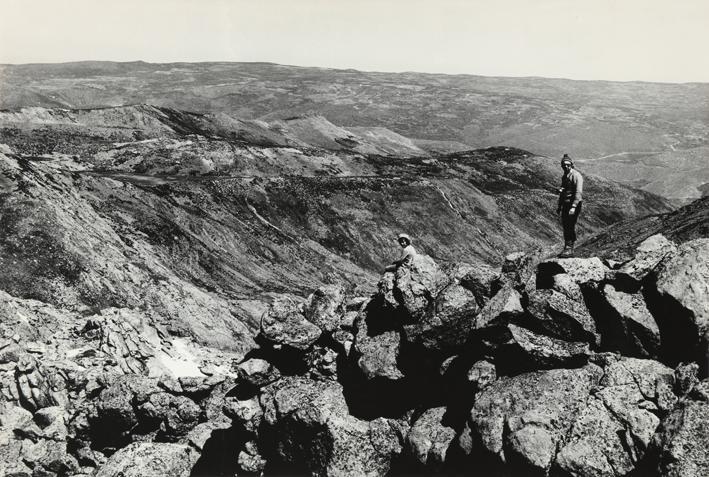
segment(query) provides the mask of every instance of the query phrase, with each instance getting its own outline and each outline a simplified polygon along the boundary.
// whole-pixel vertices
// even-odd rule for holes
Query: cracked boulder
[[[141,419],[159,422],[161,433],[163,438],[169,441],[174,441],[186,434],[198,424],[201,413],[200,407],[192,400],[184,396],[177,396],[163,392],[150,394],[148,400],[138,406],[137,413]]]
[[[394,331],[389,331],[375,336],[363,336],[359,337],[355,345],[355,349],[359,357],[357,359],[357,365],[363,376],[368,380],[376,378],[382,378],[394,381],[405,377],[398,367],[398,361],[401,338],[399,333]]]
[[[280,378],[280,371],[269,362],[265,360],[257,358],[251,358],[239,364],[237,370],[238,376],[241,381],[254,387],[259,388],[275,381]]]
[[[264,456],[271,454],[291,472],[299,473],[294,469],[302,469],[314,475],[384,475],[390,470],[392,457],[400,453],[402,449],[401,437],[395,426],[387,419],[379,418],[372,421],[361,420],[349,415],[341,385],[333,381],[314,381],[298,377],[287,377],[264,388],[260,398],[272,445],[271,449],[263,449]]]
[[[564,273],[553,275],[550,288],[563,294],[572,300],[580,303],[584,303],[584,297],[580,285],[575,281],[571,275]]]
[[[674,377],[673,370],[655,361],[629,358],[613,362],[607,366],[599,388],[592,391],[584,409],[578,416],[556,458],[555,467],[570,475],[597,476],[610,475],[622,476],[632,472],[642,460],[660,422],[658,414],[662,415],[674,406],[676,399],[672,391]]]
[[[294,301],[287,298],[282,298],[275,301],[264,314],[261,320],[261,329],[260,333],[266,340],[274,345],[282,346],[299,351],[305,351],[317,341],[322,332],[320,328],[306,319],[302,312],[302,307]]]
[[[338,353],[334,350],[328,347],[315,345],[306,353],[305,360],[309,376],[314,379],[331,379],[336,380],[338,375],[338,367],[337,363]]]
[[[597,331],[595,322],[584,303],[573,300],[566,295],[552,289],[540,289],[529,294],[529,302],[527,308],[530,324],[539,327],[552,336],[566,341],[584,341],[596,345],[600,344],[600,335]]]
[[[189,445],[172,443],[142,442],[131,444],[119,450],[109,458],[107,462],[98,469],[95,477],[161,477],[167,475],[174,477],[187,477],[191,475],[192,469],[199,457],[199,453]]]
[[[306,319],[318,327],[324,332],[331,333],[339,328],[343,321],[345,313],[345,288],[341,285],[327,285],[321,287],[311,294],[305,306],[304,313]]]
[[[456,436],[456,431],[451,427],[444,424],[445,407],[439,407],[426,410],[414,423],[406,439],[407,448],[412,457],[420,464],[431,469],[440,469],[446,462],[446,458],[450,447]]]
[[[67,400],[65,391],[66,385],[63,375],[55,370],[48,369],[36,358],[29,353],[22,353],[19,358],[14,368],[14,380],[8,382],[3,393],[9,394],[10,401],[14,401],[31,411],[59,404],[66,404]]]
[[[112,309],[102,310],[101,314],[90,318],[94,322],[98,323],[100,331],[100,343],[99,348],[104,352],[113,357],[124,373],[145,374],[148,370],[148,361],[156,355],[156,349],[160,348],[161,340],[155,328],[149,326],[138,312],[122,309]]]
[[[555,258],[539,263],[537,270],[537,288],[551,288],[554,276],[560,274],[566,274],[574,281],[582,286],[598,283],[604,280],[610,272],[610,269],[604,265],[600,259],[596,257],[590,258]]]
[[[157,385],[157,380],[134,375],[118,376],[111,384],[99,393],[91,419],[91,432],[96,435],[95,444],[100,447],[104,445],[111,446],[125,442],[133,429],[137,426],[139,421],[136,409],[137,402],[147,400],[152,393],[161,392]]]
[[[580,367],[587,362],[591,353],[587,342],[575,342],[562,340],[541,334],[513,324],[508,324],[509,340],[499,345],[495,357],[495,361],[499,367],[514,373],[523,370],[529,370],[562,367]]]
[[[502,279],[517,289],[523,288],[529,279],[534,276],[535,272],[540,260],[541,252],[540,248],[528,253],[524,252],[515,252],[507,255],[502,266]]]
[[[501,287],[500,278],[500,271],[484,263],[480,263],[465,268],[459,279],[461,285],[472,292],[476,300],[479,307],[483,308],[499,289]]]
[[[648,469],[648,475],[655,474],[670,477],[699,477],[709,475],[709,423],[709,404],[706,400],[684,399],[662,422],[654,437],[650,451],[653,455]]]
[[[426,255],[417,255],[409,265],[401,265],[394,273],[394,278],[391,293],[398,307],[404,310],[410,320],[417,321],[427,313],[433,307],[435,299],[443,288],[448,284],[449,278],[441,271],[432,258]]]
[[[517,321],[523,315],[524,311],[521,302],[521,296],[518,291],[508,284],[498,291],[495,295],[486,305],[475,318],[474,329],[473,334],[479,334],[490,330],[499,329],[504,329],[507,324]]]
[[[599,366],[589,365],[578,369],[558,369],[534,372],[511,377],[501,377],[478,394],[470,414],[470,427],[474,438],[484,454],[499,464],[515,461],[525,467],[545,471],[549,469],[567,431],[580,413],[591,390],[600,381],[603,371]]]
[[[656,269],[654,283],[647,286],[648,306],[657,320],[663,336],[663,352],[670,361],[694,361],[700,364],[701,374],[706,377],[709,372],[709,239],[704,238],[686,242],[679,247],[677,252],[666,257]]]
[[[452,353],[466,343],[470,332],[475,324],[475,317],[479,311],[478,303],[475,294],[457,282],[453,282],[441,291],[434,299],[433,308],[423,315],[415,323],[404,325],[404,337],[410,343],[418,344],[428,350]]]
[[[470,446],[478,446],[484,456],[501,466],[506,465],[516,468],[524,475],[539,474],[591,476],[624,476],[638,468],[663,416],[674,407],[678,399],[673,393],[674,371],[656,361],[604,355],[598,358],[599,365],[591,364],[575,369],[553,369],[500,378],[479,393],[470,414]]]
[[[648,238],[637,247],[635,257],[621,266],[616,273],[616,280],[620,289],[630,292],[636,291],[640,289],[642,282],[648,274],[655,269],[660,262],[666,257],[676,253],[677,247],[674,243],[666,238],[661,234],[657,234]]]
[[[630,356],[656,358],[660,354],[661,338],[659,328],[654,318],[648,309],[643,296],[637,293],[632,294],[619,291],[611,284],[606,284],[602,291],[603,321],[605,329],[603,335],[603,342],[604,348],[614,350]]]

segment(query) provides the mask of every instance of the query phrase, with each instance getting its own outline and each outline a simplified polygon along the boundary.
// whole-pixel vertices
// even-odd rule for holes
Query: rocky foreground
[[[593,258],[545,259],[538,253],[508,255],[501,269],[463,264],[440,266],[426,256],[381,277],[377,292],[368,297],[350,297],[340,285],[323,286],[306,300],[282,296],[263,314],[254,349],[245,354],[222,351],[174,336],[143,310],[127,308],[75,311],[0,291],[0,474],[8,476],[85,476],[292,475],[369,475],[450,473],[467,475],[640,476],[709,476],[709,383],[707,379],[709,330],[709,239],[701,238],[678,245],[658,234],[642,242],[631,260],[621,263]]]

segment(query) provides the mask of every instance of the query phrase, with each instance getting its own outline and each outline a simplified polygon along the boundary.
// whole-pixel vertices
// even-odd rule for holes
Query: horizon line
[[[636,79],[632,80],[597,79],[574,78],[557,76],[523,75],[517,76],[469,73],[450,73],[410,70],[374,70],[327,66],[300,65],[280,63],[272,61],[246,61],[224,60],[176,61],[154,62],[142,60],[102,60],[89,59],[85,60],[79,60],[48,62],[43,61],[22,63],[0,63],[0,67],[44,66],[49,65],[67,65],[89,63],[133,64],[139,63],[151,65],[196,64],[257,64],[286,67],[290,68],[319,69],[347,72],[357,72],[371,74],[411,74],[445,76],[465,76],[498,79],[532,79],[555,80],[579,82],[631,83],[638,83],[668,85],[709,85],[709,81],[657,81]]]

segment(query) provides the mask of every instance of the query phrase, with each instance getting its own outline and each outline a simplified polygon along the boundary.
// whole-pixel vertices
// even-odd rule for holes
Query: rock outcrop
[[[709,390],[703,375],[704,290],[708,279],[702,267],[706,241],[692,241],[675,248],[654,237],[633,260],[655,266],[624,264],[612,270],[595,259],[539,260],[522,255],[508,258],[504,272],[475,274],[467,266],[439,268],[428,256],[384,275],[378,291],[368,298],[351,298],[341,286],[321,288],[305,300],[281,296],[264,312],[256,348],[247,356],[234,355],[208,356],[208,350],[171,339],[169,332],[137,309],[108,308],[87,317],[32,301],[1,294],[4,319],[0,344],[3,437],[0,446],[5,474],[80,475],[208,475],[218,473],[345,475],[383,475],[389,473],[460,472],[472,465],[484,472],[518,475],[704,475],[708,465],[704,430]],[[645,249],[657,242],[672,251],[650,260]],[[679,335],[690,339],[686,351],[675,348]],[[626,274],[636,269],[633,286]]]
[[[367,422],[349,415],[341,385],[330,381],[315,381],[299,378],[286,378],[265,388],[260,398],[268,433],[272,442],[274,457],[281,464],[317,475],[384,475],[390,468],[392,458],[402,450],[402,443],[394,425],[382,418]]]
[[[658,324],[664,332],[666,339],[664,345],[667,359],[697,361],[705,377],[709,371],[709,280],[709,239],[697,239],[681,245],[676,253],[668,255],[653,272],[654,280],[649,284],[647,293],[652,303]]]

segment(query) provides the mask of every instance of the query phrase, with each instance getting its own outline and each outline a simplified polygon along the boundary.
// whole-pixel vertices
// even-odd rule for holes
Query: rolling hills
[[[233,117],[271,121],[316,114],[341,128],[387,128],[391,133],[410,138],[417,147],[432,146],[435,152],[502,146],[516,147],[543,156],[557,157],[567,152],[590,172],[660,194],[679,203],[704,195],[708,181],[706,147],[709,141],[709,84],[659,84],[635,82],[626,83],[535,78],[492,78],[468,75],[445,75],[410,73],[381,73],[296,67],[263,63],[176,63],[172,64],[81,62],[72,64],[0,65],[0,108],[17,108],[31,106],[74,108],[109,107],[144,103],[202,113],[224,112]]]

